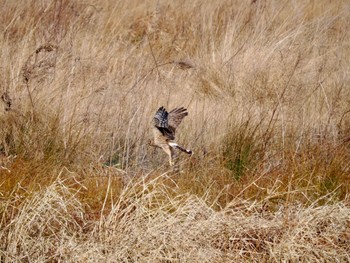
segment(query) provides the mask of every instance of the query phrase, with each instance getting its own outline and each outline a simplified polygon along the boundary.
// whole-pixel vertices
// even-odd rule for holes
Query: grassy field
[[[44,0],[32,1],[2,0],[0,4],[0,60],[0,262],[327,262],[350,262],[350,5],[348,1],[308,0],[273,1],[263,0],[182,1]],[[160,105],[170,109],[179,106],[187,107],[189,114],[178,129],[178,143],[194,151],[193,156],[180,155],[181,173],[170,171],[165,153],[147,145],[151,132],[153,115]]]

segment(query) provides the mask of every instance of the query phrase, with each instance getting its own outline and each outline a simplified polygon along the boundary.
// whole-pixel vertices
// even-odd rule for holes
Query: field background
[[[24,1],[2,0],[0,4],[0,97],[0,262],[325,262],[350,262],[350,4],[347,0],[234,1],[107,0],[99,1],[38,0]],[[154,113],[161,105],[169,109],[179,106],[187,107],[189,114],[178,128],[177,143],[195,151],[193,157],[180,155],[181,174],[169,171],[167,157],[162,151],[148,146]]]

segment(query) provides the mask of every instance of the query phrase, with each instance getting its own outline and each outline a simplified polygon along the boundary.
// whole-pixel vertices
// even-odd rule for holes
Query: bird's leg
[[[171,167],[173,172],[179,172],[180,170],[179,162],[178,157],[178,153],[176,149],[172,147],[171,149],[170,147],[171,151]]]
[[[177,173],[180,171],[180,168],[178,163],[176,159],[178,157],[174,156],[173,157],[175,158],[169,157],[169,161],[170,167],[172,171],[172,172]]]

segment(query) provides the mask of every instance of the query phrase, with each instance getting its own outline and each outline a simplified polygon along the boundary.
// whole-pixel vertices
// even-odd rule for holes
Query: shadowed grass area
[[[1,2],[0,80],[0,261],[135,262],[218,262],[349,261],[350,255],[349,240],[350,108],[349,76],[350,68],[349,34],[350,4],[346,1],[246,1],[123,1],[89,1],[45,0],[24,2],[6,0]],[[195,151],[191,157],[179,154],[180,173],[170,172],[166,154],[146,144],[150,138],[153,114],[161,106],[171,109],[180,106],[187,108],[189,113],[177,131],[177,143]]]

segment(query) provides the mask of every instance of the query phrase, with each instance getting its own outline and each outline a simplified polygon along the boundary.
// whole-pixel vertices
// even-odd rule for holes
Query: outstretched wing
[[[158,128],[168,128],[168,118],[169,114],[165,109],[163,106],[159,108],[156,113],[153,120],[154,120],[154,125]]]
[[[154,123],[154,126],[160,131],[163,136],[166,136],[167,139],[173,140],[175,137],[175,129],[174,129],[170,126],[169,125],[169,117],[170,115],[162,105],[157,111],[153,119]]]
[[[180,107],[181,108],[176,108],[171,111],[170,112],[168,115],[168,124],[171,130],[172,130],[175,132],[176,129],[179,125],[185,116],[186,117],[188,114],[187,109]]]

